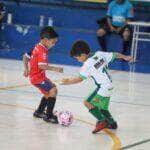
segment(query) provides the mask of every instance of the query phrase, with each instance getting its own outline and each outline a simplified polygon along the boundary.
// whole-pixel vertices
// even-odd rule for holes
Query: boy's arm
[[[116,54],[116,58],[125,60],[126,61],[132,61],[134,59],[130,56],[121,54],[122,53],[114,53]]]
[[[24,71],[23,75],[26,77],[28,77],[29,73],[29,68],[28,64],[30,60],[31,59],[27,57],[25,53],[23,56],[23,59]]]
[[[61,67],[57,67],[49,65],[44,64],[40,64],[38,65],[40,69],[44,70],[48,70],[58,72],[63,73],[63,68]]]
[[[80,77],[75,77],[73,78],[63,79],[61,82],[62,85],[66,85],[79,83],[83,81],[84,80]]]

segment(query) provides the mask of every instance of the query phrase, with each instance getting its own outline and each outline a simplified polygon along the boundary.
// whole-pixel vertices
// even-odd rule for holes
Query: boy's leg
[[[57,89],[56,87],[53,87],[49,92],[47,96],[46,94],[47,98],[47,108],[46,115],[43,119],[44,121],[54,123],[58,123],[57,115],[56,117],[53,113],[53,110],[55,106],[56,101]]]
[[[120,33],[123,39],[123,49],[122,53],[124,54],[128,53],[127,52],[130,48],[132,41],[132,31],[130,27],[129,26],[125,26],[121,31],[121,33]]]
[[[98,29],[97,34],[97,38],[102,50],[103,51],[107,51],[106,36],[107,33],[110,33],[110,29],[107,21],[107,18],[104,18],[100,20],[96,23],[98,23],[100,28]]]
[[[92,103],[92,101],[96,94],[97,94],[98,88],[91,94],[90,95],[87,99],[88,100],[84,101],[84,105],[88,108],[90,113],[98,120],[101,121],[105,120],[105,119],[104,115],[100,112],[97,106]]]
[[[97,31],[97,38],[100,45],[102,49],[102,51],[107,51],[106,40],[106,36],[105,38],[106,33],[105,29],[101,28]]]
[[[38,108],[37,111],[39,110],[40,112],[44,111],[46,106],[47,106],[46,116],[44,116],[44,119],[45,121],[49,119],[50,118],[54,118],[56,123],[57,122],[58,122],[56,118],[57,117],[53,115],[53,109],[55,105],[56,100],[57,90],[56,86],[48,79],[46,79],[40,84],[35,85],[44,95]],[[54,119],[51,119],[51,123],[53,120]],[[50,123],[50,120],[49,121]]]
[[[100,112],[104,115],[109,125],[108,124],[108,128],[112,128],[116,129],[117,127],[116,121],[114,120],[108,109],[110,100],[110,97],[105,97],[98,95],[96,95],[93,99],[92,101],[93,105],[97,106],[98,107]]]
[[[113,118],[109,111],[110,110],[104,110],[102,109],[101,111],[106,118],[107,118],[107,122],[109,123],[108,128],[111,129],[117,129],[117,123]]]
[[[90,102],[86,101],[84,101],[84,105],[88,108],[90,113],[99,121],[104,121],[105,119],[104,115],[99,111],[98,107],[93,106]]]
[[[91,102],[85,101],[84,103],[87,108],[88,108],[90,113],[98,120],[98,124],[97,122],[95,129],[91,132],[94,133],[96,133],[100,131],[105,128],[106,128],[107,124],[105,116],[99,111],[98,107],[96,107],[91,104],[89,103]]]
[[[43,96],[41,99],[41,101],[38,107],[34,113],[33,116],[39,118],[43,118],[45,114],[44,115],[44,111],[46,107],[47,103],[47,99]]]
[[[88,108],[90,113],[98,120],[98,123],[96,124],[96,128],[94,129],[92,133],[96,133],[100,131],[105,128],[106,128],[107,125],[105,116],[104,116],[102,112],[100,111],[99,110],[97,106],[93,105],[92,101],[95,96],[96,95],[99,88],[97,88],[87,99],[84,103],[87,108]]]

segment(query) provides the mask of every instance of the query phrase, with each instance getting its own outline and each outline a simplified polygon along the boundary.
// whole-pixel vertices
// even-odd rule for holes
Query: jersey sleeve
[[[107,64],[114,61],[116,58],[116,53],[112,52],[103,52],[99,51],[98,53],[97,51],[97,54],[103,56],[101,57],[105,57],[104,58],[107,63]]]
[[[26,52],[25,55],[26,57],[30,59],[31,57],[31,53],[30,52]]]
[[[25,52],[25,56],[30,59],[32,54],[33,48],[32,48],[29,50],[31,51]]]
[[[89,77],[90,75],[89,66],[85,64],[81,67],[79,74],[79,76],[83,79],[85,79]]]
[[[112,52],[108,52],[104,53],[104,56],[107,63],[113,62],[116,58],[116,53]]]
[[[47,54],[45,52],[42,52],[38,53],[38,65],[47,65],[48,64],[47,59]]]
[[[129,4],[128,2],[127,13],[126,17],[129,18],[133,18],[134,17],[134,13],[133,6],[130,2]]]

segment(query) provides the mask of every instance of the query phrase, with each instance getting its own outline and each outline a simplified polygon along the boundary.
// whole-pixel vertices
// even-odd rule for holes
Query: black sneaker
[[[47,115],[43,112],[44,113],[40,113],[37,111],[36,110],[33,114],[34,117],[39,118],[43,118]]]
[[[98,132],[99,132],[105,128],[107,128],[107,123],[104,119],[104,121],[99,121],[96,123],[96,127],[95,128],[92,132],[94,134]]]
[[[53,123],[54,124],[58,124],[58,120],[57,116],[53,115],[50,117],[46,115],[44,118],[43,116],[43,120],[47,122]]]
[[[115,120],[113,123],[109,124],[107,120],[107,124],[106,128],[111,129],[117,129],[118,127],[117,122]],[[96,124],[100,123],[98,122],[97,120]]]
[[[112,124],[109,124],[107,128],[112,129],[117,129],[118,127],[117,122],[113,122]]]

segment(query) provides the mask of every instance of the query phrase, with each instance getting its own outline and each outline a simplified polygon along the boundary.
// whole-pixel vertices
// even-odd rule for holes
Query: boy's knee
[[[87,105],[87,101],[86,100],[83,102],[85,106]]]
[[[91,109],[95,107],[89,102],[85,100],[84,103],[85,106],[89,109]]]
[[[58,92],[57,87],[55,87],[51,90],[55,91],[53,92],[56,93]]]
[[[97,32],[97,36],[100,36],[101,37],[105,35],[106,34],[105,30],[101,28],[101,30],[100,28]]]
[[[54,87],[48,92],[47,97],[56,97],[57,93],[57,91],[58,91],[56,87]]]
[[[58,87],[53,87],[50,91],[50,93],[54,94],[55,95],[56,95],[58,91],[57,88]]]
[[[125,29],[125,31],[123,33],[123,38],[125,41],[129,41],[131,36],[131,33],[129,29]]]

